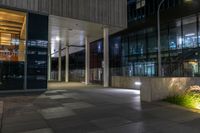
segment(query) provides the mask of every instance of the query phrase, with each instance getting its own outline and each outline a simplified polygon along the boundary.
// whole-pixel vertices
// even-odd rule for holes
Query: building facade
[[[86,39],[89,35],[91,40],[103,37],[103,33],[104,29],[109,29],[113,33],[127,27],[127,12],[126,14],[127,6],[127,0],[0,0],[0,91],[22,91],[43,90],[47,89],[48,76],[51,79],[50,73],[55,69],[51,69],[51,52],[59,51],[58,64],[59,71],[57,76],[61,79],[62,66],[65,66],[64,78],[67,79],[66,75],[69,76],[67,70],[69,66],[68,58],[64,59],[65,55],[61,54],[63,53],[67,55],[67,48],[73,45],[71,41],[73,37],[67,34],[73,33],[74,37],[80,34]],[[94,29],[87,28],[93,26],[98,27]],[[78,68],[77,66],[71,65],[69,67]],[[64,65],[61,63],[62,57],[64,61]],[[70,56],[73,61],[74,56]],[[87,42],[83,44],[86,45]]]
[[[110,75],[110,82],[112,77],[112,76],[133,77],[158,77],[158,60],[157,37],[157,17],[156,17],[159,0],[128,0],[128,5],[127,9],[128,15],[128,28],[124,30],[114,34],[110,36],[109,41],[110,42],[109,49],[109,61],[110,67],[109,71]],[[199,77],[200,73],[200,55],[199,51],[200,47],[200,36],[199,38],[200,30],[199,26],[200,22],[200,2],[197,0],[165,0],[161,8],[161,45],[162,77]],[[90,43],[90,82],[103,84],[103,39],[100,39]],[[76,69],[71,68],[72,71],[75,71]],[[84,65],[81,69],[84,70]],[[77,52],[80,53],[81,51]]]
[[[139,76],[144,77],[158,77],[158,60],[157,37],[157,19],[156,15],[157,13],[158,3],[162,1],[158,0],[128,0],[128,27],[127,29],[117,33],[110,36],[110,43],[109,47],[110,57],[110,81],[112,76],[135,77]],[[200,37],[199,35],[200,31],[199,27],[200,21],[200,2],[197,0],[165,0],[161,8],[161,47],[162,69],[162,76],[167,77],[196,77],[200,76]],[[92,43],[90,47],[91,51],[90,80],[94,83],[102,83],[103,79],[102,78],[103,64],[102,66],[103,58],[103,40],[100,39]]]
[[[25,86],[27,90],[42,89],[47,88],[47,71],[48,39],[48,16],[39,14],[20,12],[22,11],[9,10],[1,7],[0,12],[0,46],[1,50],[0,55],[0,89],[1,91],[20,90],[24,90]]]
[[[182,0],[166,0],[161,8],[161,47],[162,69],[162,76],[169,77],[188,77],[199,76],[199,11],[199,2],[194,0],[189,2]],[[116,36],[121,36],[122,56],[122,65],[121,76],[158,76],[158,71],[157,34],[156,16],[157,10],[157,6],[160,1],[142,1],[129,1],[128,13],[129,19],[129,29]]]

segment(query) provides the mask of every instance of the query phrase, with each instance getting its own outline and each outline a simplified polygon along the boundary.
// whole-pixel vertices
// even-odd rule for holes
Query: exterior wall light
[[[134,83],[136,86],[141,86],[143,84],[141,82],[137,81]]]

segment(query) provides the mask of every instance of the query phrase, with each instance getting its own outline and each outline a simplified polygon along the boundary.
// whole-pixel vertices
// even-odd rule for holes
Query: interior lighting
[[[190,33],[185,35],[186,37],[195,36],[195,33]]]

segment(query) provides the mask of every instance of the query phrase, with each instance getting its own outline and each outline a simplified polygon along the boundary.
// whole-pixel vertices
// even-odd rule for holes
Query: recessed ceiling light
[[[57,35],[56,40],[56,41],[60,41],[60,39]]]

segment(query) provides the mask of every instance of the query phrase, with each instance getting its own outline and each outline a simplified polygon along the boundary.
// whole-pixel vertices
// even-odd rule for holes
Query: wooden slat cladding
[[[127,0],[0,0],[0,5],[5,6],[28,10],[48,14],[66,17],[77,19],[90,21],[100,23],[107,25],[126,27],[127,25]]]

